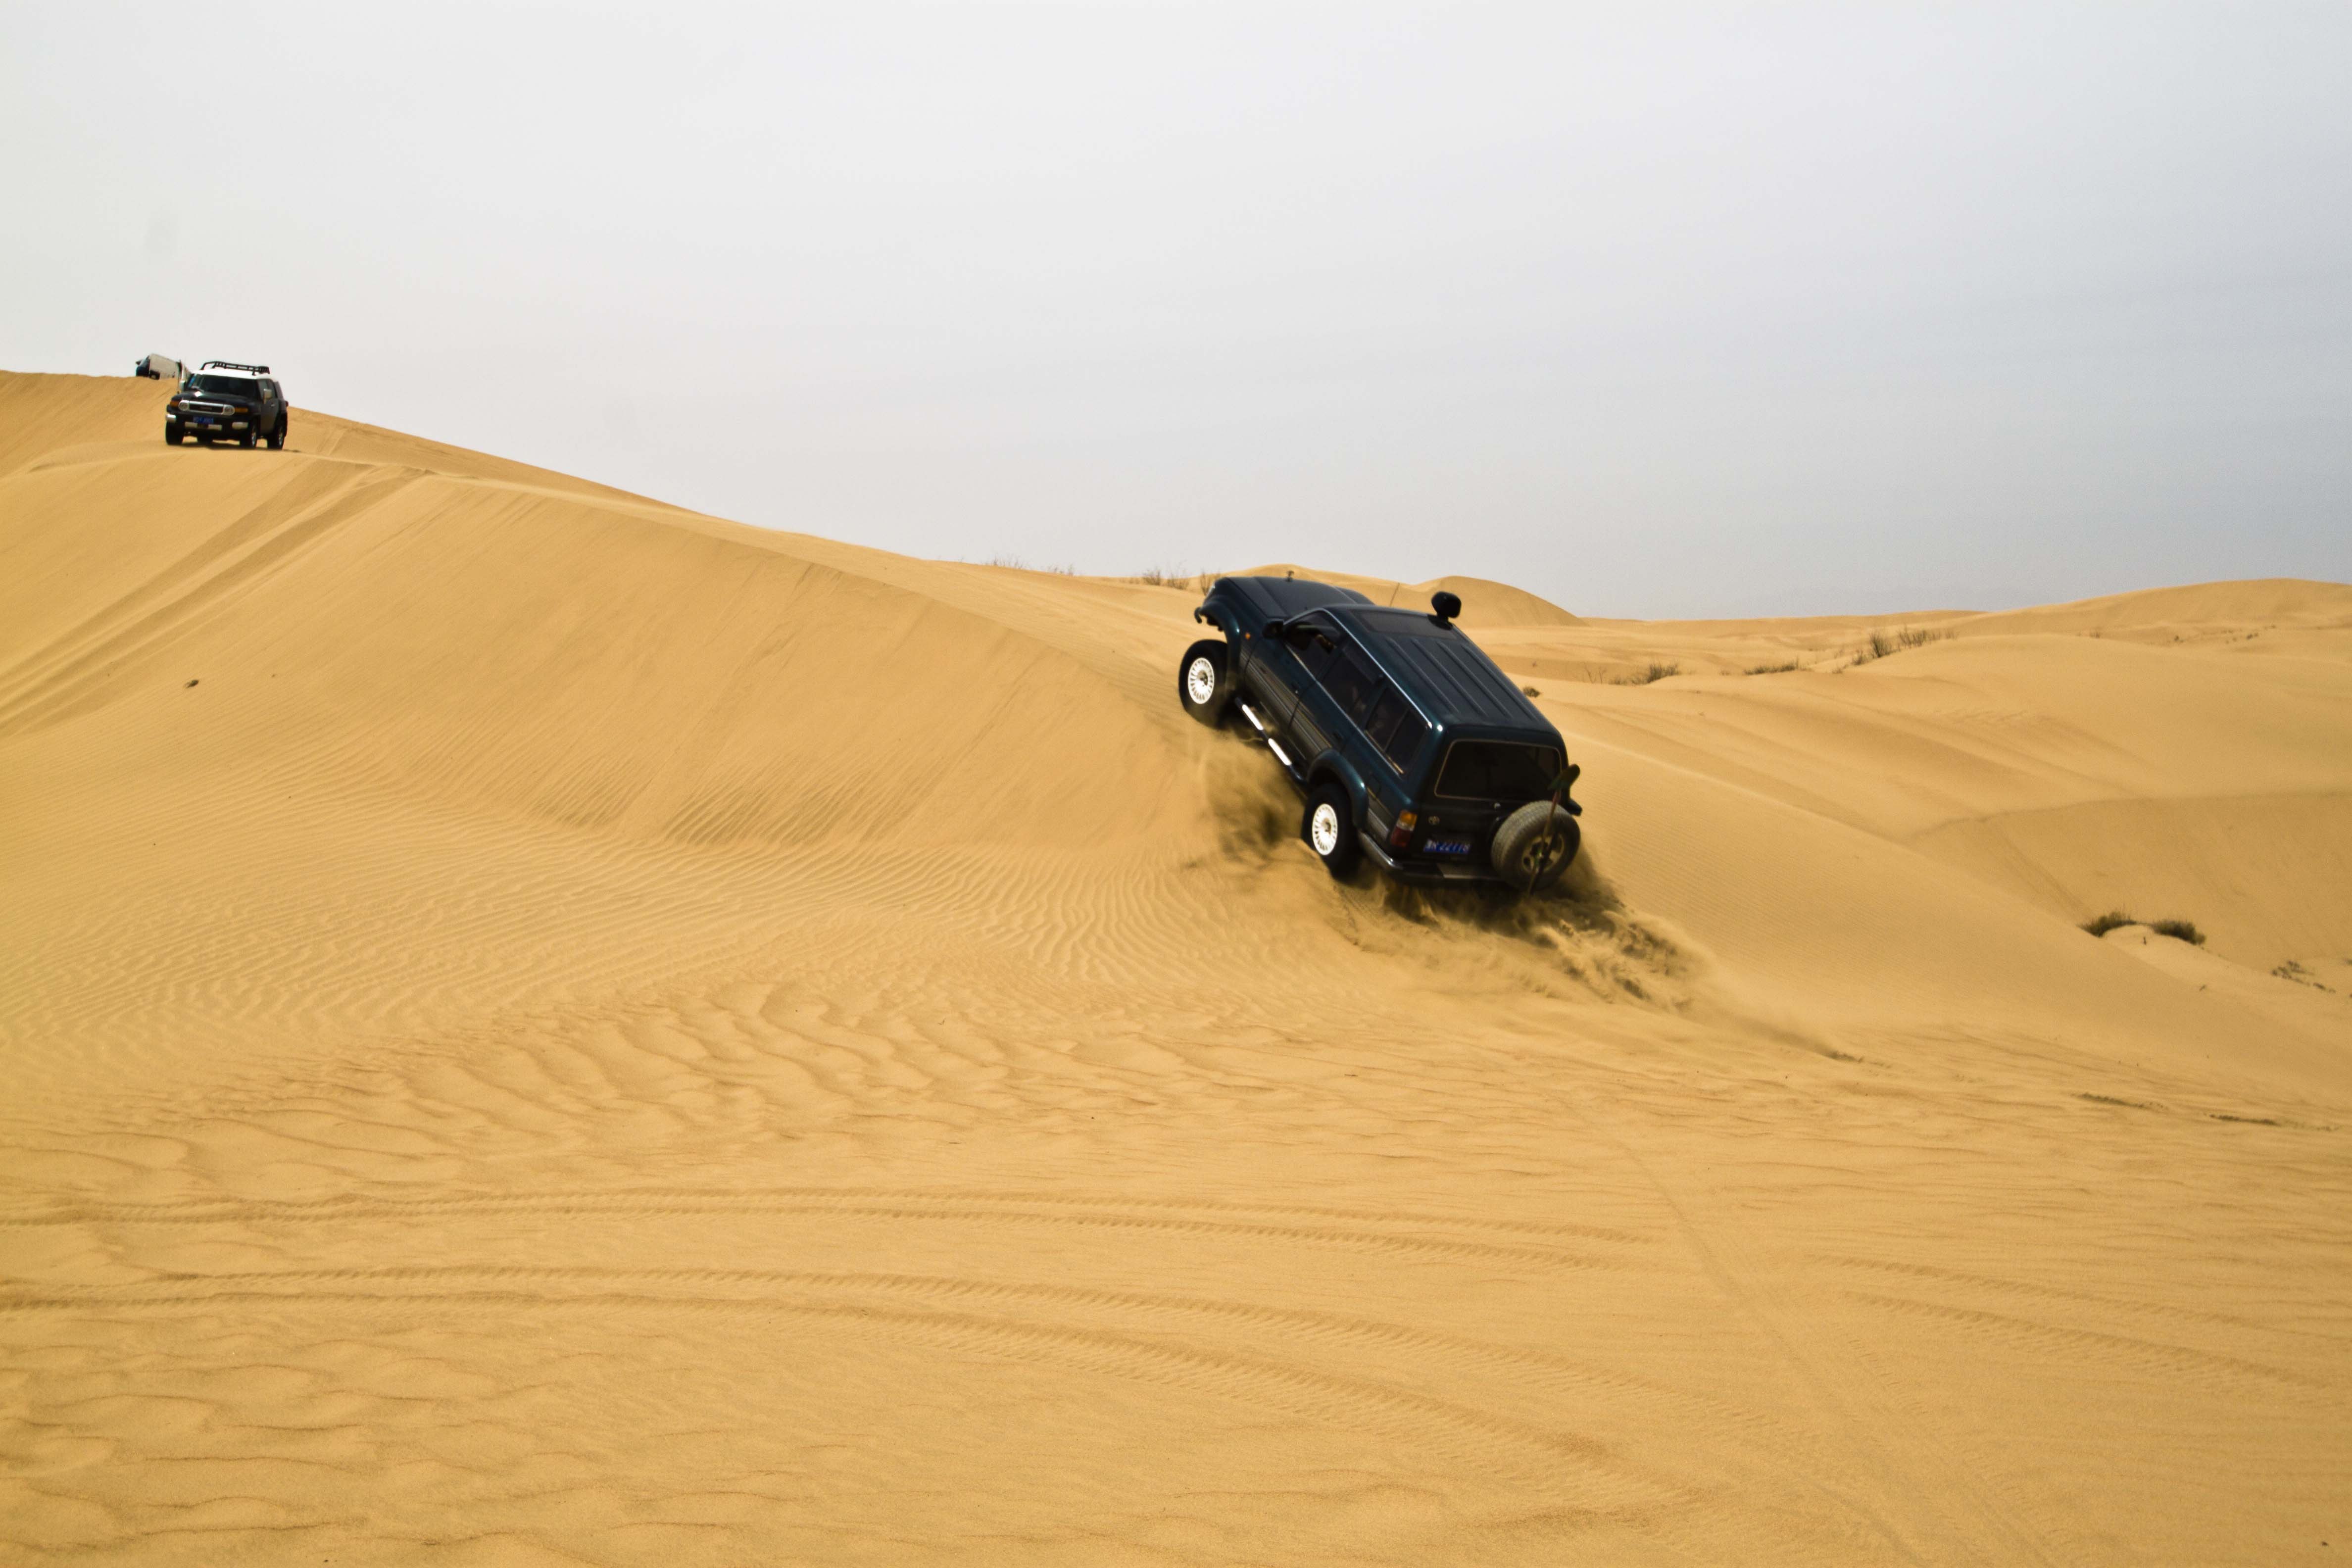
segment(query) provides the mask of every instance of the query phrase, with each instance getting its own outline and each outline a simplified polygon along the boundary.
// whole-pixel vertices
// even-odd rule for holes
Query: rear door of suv
[[[1429,728],[1417,710],[1357,640],[1328,620],[1315,626],[1316,640],[1301,657],[1308,678],[1300,696],[1299,728],[1310,715],[1328,744],[1340,750],[1391,818],[1405,800],[1400,776],[1417,753]]]

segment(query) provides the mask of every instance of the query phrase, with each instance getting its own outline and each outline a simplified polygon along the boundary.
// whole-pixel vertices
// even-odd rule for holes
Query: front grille
[[[188,402],[182,405],[183,413],[201,413],[210,415],[228,415],[238,411],[230,405],[209,403]]]

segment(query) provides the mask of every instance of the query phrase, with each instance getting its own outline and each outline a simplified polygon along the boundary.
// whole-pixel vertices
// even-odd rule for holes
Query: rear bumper
[[[1402,880],[1437,884],[1461,885],[1478,884],[1507,885],[1497,871],[1474,862],[1448,862],[1397,859],[1386,846],[1368,833],[1360,832],[1360,842],[1367,856],[1391,875]]]

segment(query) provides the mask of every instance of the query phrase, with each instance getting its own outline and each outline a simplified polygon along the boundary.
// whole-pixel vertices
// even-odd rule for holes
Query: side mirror
[[[1286,628],[1286,622],[1278,618],[1266,622],[1261,634],[1269,640],[1280,638]]]
[[[1458,596],[1448,591],[1440,591],[1433,595],[1431,602],[1435,616],[1442,621],[1451,622],[1462,614],[1462,603]]]

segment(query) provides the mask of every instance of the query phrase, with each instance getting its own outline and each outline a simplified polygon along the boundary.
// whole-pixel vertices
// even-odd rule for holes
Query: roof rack
[[[205,362],[202,368],[206,370],[220,369],[241,371],[265,375],[270,374],[268,365],[263,364],[254,364],[214,360]]]

